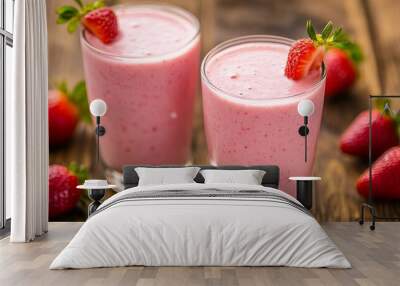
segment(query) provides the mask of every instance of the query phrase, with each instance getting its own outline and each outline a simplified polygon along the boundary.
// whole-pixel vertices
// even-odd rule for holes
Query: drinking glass
[[[193,33],[174,50],[163,54],[153,54],[149,52],[133,56],[128,52],[135,49],[135,39],[131,38],[132,46],[120,48],[116,51],[112,51],[112,45],[106,49],[100,49],[91,42],[92,35],[84,30],[81,35],[81,45],[83,57],[84,69],[89,99],[103,99],[108,106],[106,115],[102,119],[102,124],[106,129],[106,134],[101,137],[101,157],[108,167],[115,169],[120,169],[126,164],[160,165],[165,164],[185,164],[190,158],[192,123],[196,91],[199,74],[200,50],[199,22],[192,14],[180,8],[168,5],[152,5],[122,5],[112,7],[119,19],[119,25],[120,33],[124,33],[127,29],[135,29],[139,25],[137,20],[134,16],[127,18],[127,14],[139,11],[144,15],[166,17],[175,24],[183,23],[192,26]],[[159,37],[160,46],[172,36],[161,32],[146,41],[153,41],[155,37]]]
[[[215,165],[252,165],[267,164],[278,165],[280,169],[280,189],[292,195],[295,195],[295,187],[293,182],[289,181],[289,176],[310,176],[312,172],[323,110],[326,73],[324,67],[317,77],[317,81],[303,91],[286,94],[278,94],[272,98],[245,98],[238,96],[231,91],[223,89],[209,78],[208,70],[211,64],[219,64],[226,59],[225,55],[234,49],[242,49],[240,53],[247,53],[246,48],[262,44],[283,45],[288,49],[294,41],[285,37],[267,36],[249,36],[237,38],[220,44],[209,52],[202,62],[201,71],[204,123],[210,162]],[[304,118],[299,115],[297,108],[299,102],[304,99],[309,99],[314,103],[315,111],[309,118],[308,151],[308,159],[305,163],[305,138],[299,135],[299,127],[304,124]],[[279,89],[274,82],[260,80],[263,89]],[[229,76],[225,80],[232,80]],[[244,58],[249,55],[243,54]],[[267,68],[274,68],[274,65]]]

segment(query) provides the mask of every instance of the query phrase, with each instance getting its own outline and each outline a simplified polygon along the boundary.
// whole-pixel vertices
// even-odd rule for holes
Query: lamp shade
[[[104,100],[98,99],[94,99],[90,104],[90,111],[92,115],[96,117],[99,116],[104,116],[107,110],[107,105]]]
[[[310,116],[313,114],[315,107],[314,109],[314,104],[311,100],[307,99],[302,99],[298,104],[298,108],[297,106],[298,112],[299,114],[304,117],[306,116]]]

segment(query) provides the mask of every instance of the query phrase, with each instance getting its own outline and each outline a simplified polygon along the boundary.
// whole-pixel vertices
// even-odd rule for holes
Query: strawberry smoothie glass
[[[201,69],[204,120],[210,161],[215,165],[238,164],[243,165],[274,164],[280,166],[280,189],[292,195],[295,195],[295,185],[289,180],[289,176],[311,176],[314,161],[315,153],[322,115],[326,74],[324,69],[315,71],[300,81],[293,81],[288,79],[283,75],[289,49],[294,40],[272,36],[248,36],[231,40],[223,43],[211,50],[204,59]],[[297,111],[298,102],[303,99],[308,99],[313,101],[315,108],[314,114],[309,117],[308,154],[307,163],[304,158],[304,137],[300,136],[298,131],[304,120]]]
[[[85,75],[89,99],[103,99],[107,104],[108,110],[102,121],[107,133],[101,139],[101,157],[110,168],[119,169],[126,164],[184,164],[189,160],[192,130],[192,121],[196,91],[199,74],[200,51],[199,22],[192,14],[173,5],[124,5],[112,7],[118,19],[119,34],[111,44],[104,44],[89,32],[83,31],[81,35],[81,42]]]

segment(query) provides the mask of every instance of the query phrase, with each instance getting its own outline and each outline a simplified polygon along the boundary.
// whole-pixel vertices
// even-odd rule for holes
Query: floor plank
[[[400,223],[391,222],[383,223],[378,223],[376,231],[369,231],[368,226],[360,226],[355,223],[331,223],[323,224],[323,228],[342,251],[352,264],[353,269],[315,269],[280,267],[141,267],[108,268],[77,270],[48,270],[49,265],[54,258],[71,239],[81,226],[81,223],[57,223],[50,223],[49,233],[31,243],[23,244],[16,243],[10,244],[7,238],[0,240],[0,285],[41,285],[138,285],[238,285],[243,286],[260,285],[383,285],[387,286],[398,285],[398,274],[400,270]]]

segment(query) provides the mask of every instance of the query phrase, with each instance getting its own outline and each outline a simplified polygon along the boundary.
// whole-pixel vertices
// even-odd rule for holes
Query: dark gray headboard
[[[218,166],[200,165],[196,165],[196,167],[200,167],[202,169],[221,169],[230,170],[251,169],[255,169],[267,171],[263,178],[262,185],[278,189],[279,185],[279,167],[274,165],[267,165],[245,166]],[[135,170],[136,167],[158,167],[156,166],[147,166],[131,165],[127,165],[123,167],[123,179],[124,189],[130,188],[134,187],[138,185],[139,178]],[[203,183],[204,179],[199,172],[195,179],[195,181],[199,183]],[[157,166],[160,167],[184,167],[182,166],[175,166],[170,165],[166,166]]]

